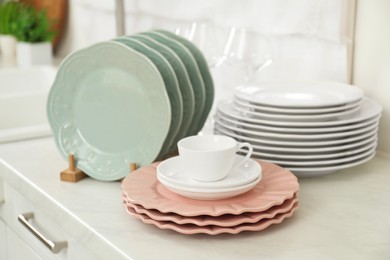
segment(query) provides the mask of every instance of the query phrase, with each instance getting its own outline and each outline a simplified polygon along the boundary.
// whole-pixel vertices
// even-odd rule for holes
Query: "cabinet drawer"
[[[5,257],[1,259],[14,259],[37,260],[41,259],[39,255],[36,254],[34,250],[30,247],[12,230],[8,227],[7,227],[5,231],[6,242],[5,246],[6,244],[7,249]]]
[[[0,208],[0,212],[7,225],[30,247],[43,259],[98,259],[98,257],[88,250],[66,231],[63,227],[45,214],[43,210],[31,202],[19,192],[14,189],[11,185],[4,183],[4,202]]]

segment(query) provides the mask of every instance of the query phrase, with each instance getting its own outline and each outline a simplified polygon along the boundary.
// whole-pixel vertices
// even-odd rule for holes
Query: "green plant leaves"
[[[19,3],[10,1],[12,2],[7,2],[4,4],[0,5],[0,34],[7,34],[14,35],[15,29],[16,31],[17,26],[16,24],[18,19],[21,6]]]
[[[33,43],[40,42],[51,41],[55,35],[57,33],[50,30],[50,22],[47,16],[45,11],[39,11],[35,10],[32,6],[28,5],[18,2],[11,2],[13,1],[0,5],[0,34],[9,34],[14,36],[20,41]]]

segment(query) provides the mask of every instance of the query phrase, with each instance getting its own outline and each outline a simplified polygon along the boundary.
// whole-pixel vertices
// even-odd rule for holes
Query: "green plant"
[[[20,41],[33,43],[50,41],[55,37],[56,32],[50,30],[50,22],[44,10],[38,11],[33,7],[27,4],[15,1],[9,1],[4,4],[0,5],[0,33],[5,34],[9,34],[14,36]]]
[[[35,43],[38,42],[44,42],[52,40],[56,33],[50,30],[50,22],[44,10],[38,11],[31,6],[22,3],[22,8],[20,9],[19,14],[18,20],[16,24],[16,29],[14,35],[19,41]]]
[[[11,1],[7,1],[9,2],[2,3],[0,6],[0,34],[13,35],[14,35],[17,29],[17,22],[20,14],[21,6],[19,2]]]

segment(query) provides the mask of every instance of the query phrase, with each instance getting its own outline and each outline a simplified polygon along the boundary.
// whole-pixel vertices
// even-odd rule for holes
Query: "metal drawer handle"
[[[18,217],[19,222],[21,222],[29,231],[33,233],[33,235],[39,239],[45,246],[51,250],[51,252],[55,254],[59,252],[63,249],[67,248],[68,244],[68,242],[66,241],[54,242],[48,239],[38,230],[29,222],[29,220],[34,218],[34,213],[30,212],[22,214],[21,213]]]

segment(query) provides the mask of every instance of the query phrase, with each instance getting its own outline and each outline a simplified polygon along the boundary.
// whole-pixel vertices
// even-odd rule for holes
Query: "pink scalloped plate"
[[[156,177],[156,167],[158,163],[143,167],[129,174],[122,182],[121,186],[130,203],[140,205],[146,209],[155,209],[163,213],[173,212],[182,216],[197,216],[201,215],[218,216],[225,214],[231,214],[238,215],[244,212],[259,212],[264,211],[276,205],[280,205],[287,199],[291,199],[299,189],[299,184],[296,176],[286,169],[271,163],[259,161],[263,170],[263,176],[261,181],[251,190],[241,195],[226,199],[209,201],[189,199],[181,196],[170,191],[160,184]]]
[[[200,226],[193,224],[178,224],[171,221],[160,221],[152,219],[147,215],[138,213],[131,207],[127,207],[127,212],[132,215],[138,218],[143,222],[147,224],[151,224],[156,226],[161,229],[170,229],[183,234],[198,234],[202,233],[204,234],[215,235],[225,233],[235,234],[239,233],[243,231],[259,231],[263,230],[269,226],[273,224],[279,224],[285,219],[292,216],[294,212],[298,207],[300,203],[295,202],[292,207],[288,212],[276,214],[273,218],[264,218],[254,223],[243,223],[235,226],[229,227],[223,227],[215,225]]]
[[[130,203],[125,195],[123,197],[123,203],[126,208],[131,208],[138,214],[145,214],[150,218],[157,221],[170,221],[180,225],[187,224],[193,224],[199,226],[215,225],[222,227],[231,227],[239,225],[245,223],[254,223],[258,222],[262,219],[267,218],[272,218],[276,215],[281,213],[285,213],[291,210],[294,204],[298,201],[297,194],[295,194],[293,198],[285,200],[283,204],[272,207],[266,211],[258,212],[245,212],[239,215],[226,214],[216,217],[204,215],[191,217],[187,217],[183,216],[173,213],[161,213],[160,211],[153,209],[146,209],[139,205]]]

